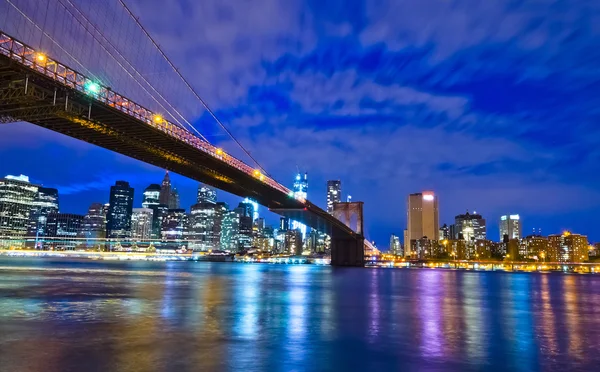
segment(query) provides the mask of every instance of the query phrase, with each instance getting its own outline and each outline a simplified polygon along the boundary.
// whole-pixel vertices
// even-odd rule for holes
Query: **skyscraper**
[[[455,218],[455,229],[454,227],[455,234],[460,236],[453,236],[452,239],[463,239],[467,241],[482,240],[486,240],[486,222],[484,218],[480,215],[475,212],[471,215],[468,211],[464,214],[458,215]]]
[[[407,201],[407,227],[405,245],[405,255],[409,256],[412,254],[411,249],[411,241],[415,241],[426,237],[430,240],[437,240],[439,235],[439,222],[438,199],[433,192],[429,191],[424,191],[426,192],[410,194]]]
[[[327,183],[327,212],[332,214],[333,208],[333,204],[341,202],[341,181],[337,180],[328,180]]]
[[[295,198],[300,199],[307,199],[308,184],[307,177],[307,173],[305,172],[303,177],[300,173],[297,173],[295,179],[293,187],[293,193]],[[307,227],[303,224],[297,221],[291,221],[291,228],[295,230],[296,229],[300,230],[302,236],[303,241],[306,236]]]
[[[241,202],[235,210],[239,217],[238,228],[236,239],[238,246],[238,250],[248,249],[252,247],[253,235],[253,220],[254,208],[252,203]]]
[[[500,241],[503,241],[505,236],[507,236],[509,240],[512,239],[521,239],[522,233],[521,222],[520,217],[517,213],[513,215],[505,215],[501,216],[500,221]]]
[[[47,223],[47,218],[50,213],[57,213],[59,210],[59,205],[58,190],[54,188],[39,187],[37,195],[32,209],[30,215],[28,231],[27,235],[30,237],[35,237],[34,247],[39,248],[43,247],[43,238],[48,235],[46,227]]]
[[[67,250],[74,249],[79,243],[76,239],[80,231],[83,222],[84,216],[75,214],[61,213],[51,213],[48,215],[47,228],[47,236],[50,237],[55,238],[51,244],[56,248]]]
[[[235,210],[231,211],[225,212],[223,219],[222,225],[221,238],[220,245],[221,243],[221,249],[235,252],[239,250],[238,242],[237,241],[237,237],[239,230],[239,217],[238,211]]]
[[[109,207],[107,217],[107,238],[126,238],[131,236],[131,219],[133,206],[134,190],[126,181],[117,181],[113,187],[111,185]]]
[[[166,173],[161,184],[161,187],[159,197],[159,202],[164,205],[169,206],[169,203],[171,195],[171,183],[169,173],[167,170]]]
[[[548,235],[548,254],[544,261],[559,262],[581,262],[588,261],[589,257],[587,236],[577,234],[573,234],[567,231],[560,235]]]
[[[389,249],[390,253],[396,255],[398,255],[402,256],[401,248],[400,239],[399,237],[393,234],[392,234],[390,238]]]
[[[106,217],[102,203],[92,203],[83,219],[79,236],[84,239],[87,248],[99,248],[104,246],[104,241],[101,240],[106,238]]]
[[[160,205],[160,198],[161,186],[157,184],[150,184],[144,191],[143,196],[143,200],[142,204],[143,208],[149,208],[154,205]]]
[[[200,199],[201,201],[191,207],[188,227],[188,240],[190,240],[190,247],[199,250],[215,250],[221,248],[221,241],[223,218],[227,211],[226,203],[218,203],[214,202],[215,198],[206,194]]]
[[[185,209],[169,209],[166,214],[163,218],[162,223],[162,227],[161,232],[163,240],[176,241],[183,239],[184,229],[187,223],[187,215]]]
[[[139,240],[146,240],[152,238],[153,214],[153,209],[147,208],[133,208],[132,215],[132,221],[131,226],[132,238]]]
[[[0,236],[17,237],[26,236],[28,231],[31,212],[35,207],[39,186],[31,184],[27,176],[13,176],[9,175],[0,180]]]

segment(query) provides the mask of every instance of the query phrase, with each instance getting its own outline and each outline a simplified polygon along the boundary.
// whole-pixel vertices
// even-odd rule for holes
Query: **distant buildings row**
[[[144,190],[141,208],[134,208],[134,190],[127,181],[118,181],[110,188],[109,203],[91,203],[86,216],[60,212],[58,190],[31,184],[26,176],[8,176],[0,180],[0,238],[21,238],[34,248],[45,248],[49,245],[62,249],[71,249],[85,241],[85,246],[101,249],[105,246],[106,240],[120,242],[117,244],[159,244],[163,247],[178,249],[183,247],[193,250],[225,250],[235,252],[254,248],[280,253],[301,254],[305,251],[324,252],[328,249],[328,236],[316,231],[307,232],[303,225],[282,217],[278,227],[267,226],[264,219],[259,216],[257,203],[249,199],[245,199],[231,211],[226,203],[217,201],[217,192],[206,185],[199,185],[196,203],[187,210],[180,208],[180,199],[177,190],[173,188],[167,171],[161,184],[151,184]],[[306,195],[308,185],[307,176],[298,174],[294,186],[294,191]],[[339,201],[341,190],[340,184],[337,180],[327,192],[333,202]]]
[[[486,235],[486,221],[480,214],[467,212],[456,216],[454,224],[439,226],[439,216],[438,197],[431,191],[409,194],[407,201],[407,227],[404,231],[404,246],[400,242],[399,237],[392,235],[390,241],[390,249],[392,253],[410,258],[422,259],[439,258],[462,259],[500,259],[546,261],[551,262],[583,262],[588,260],[590,255],[596,255],[597,249],[589,244],[586,236],[567,232],[562,234],[545,237],[538,235],[522,236],[522,222],[518,213],[500,216],[499,226],[501,242],[490,241]]]

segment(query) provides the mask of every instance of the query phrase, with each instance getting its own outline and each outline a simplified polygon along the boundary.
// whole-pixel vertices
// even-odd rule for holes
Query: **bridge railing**
[[[113,91],[107,87],[68,67],[27,45],[0,31],[0,53],[21,64],[44,75],[69,88],[76,90],[93,98],[167,134],[202,151],[207,154],[224,162],[258,179],[271,187],[293,197],[293,192],[258,170],[251,167],[240,160],[228,154],[224,151],[201,139],[185,129],[166,120],[161,114],[150,110]]]

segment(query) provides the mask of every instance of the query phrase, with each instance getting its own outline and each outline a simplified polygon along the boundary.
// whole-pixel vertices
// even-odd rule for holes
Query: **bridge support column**
[[[364,239],[362,236],[352,237],[345,234],[338,234],[341,235],[347,235],[345,236],[336,236],[335,229],[331,237],[331,266],[349,266],[364,267]]]

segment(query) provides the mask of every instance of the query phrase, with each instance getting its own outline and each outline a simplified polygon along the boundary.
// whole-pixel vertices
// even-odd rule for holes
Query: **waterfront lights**
[[[94,82],[90,81],[88,81],[85,85],[85,90],[89,93],[95,94],[99,92],[100,90],[100,85]]]

